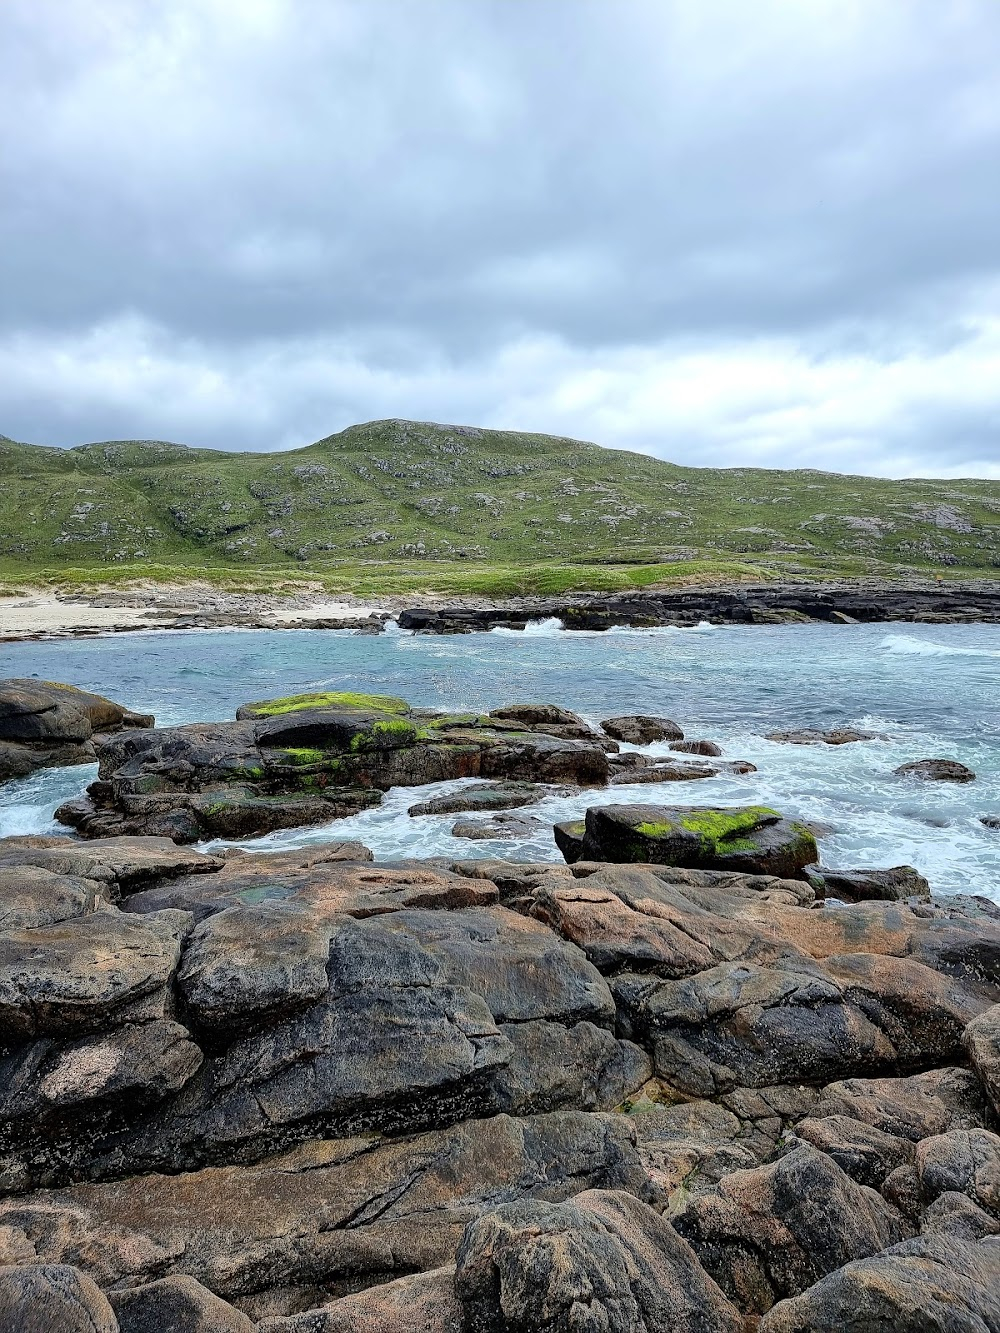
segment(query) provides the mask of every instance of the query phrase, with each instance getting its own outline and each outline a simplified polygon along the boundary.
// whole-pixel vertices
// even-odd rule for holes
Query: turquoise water
[[[914,863],[938,889],[981,892],[1000,899],[1000,834],[979,823],[980,814],[1000,814],[1000,626],[854,626],[711,627],[583,634],[562,632],[557,622],[544,622],[523,633],[511,631],[439,638],[392,633],[376,638],[329,631],[243,631],[131,634],[90,639],[2,645],[0,675],[53,678],[100,691],[138,709],[154,712],[161,724],[230,718],[239,702],[310,689],[340,688],[399,694],[418,705],[481,710],[516,700],[546,700],[572,708],[591,720],[635,710],[672,716],[689,736],[716,739],[729,757],[750,759],[760,771],[746,777],[617,789],[570,798],[551,798],[529,812],[549,822],[579,814],[590,804],[629,801],[701,804],[762,802],[830,828],[820,841],[824,861],[836,867]],[[262,850],[348,837],[361,837],[380,857],[437,855],[557,859],[548,831],[520,842],[468,842],[451,837],[452,817],[409,819],[404,811],[425,793],[461,784],[439,784],[431,789],[391,791],[381,809],[318,829],[278,834],[251,844]],[[95,770],[87,767],[54,771],[0,788],[0,835],[51,830],[54,805],[82,791]],[[889,739],[837,748],[788,746],[764,741],[763,733],[783,727],[852,725],[884,734]],[[921,784],[892,777],[892,769],[906,760],[929,757],[957,758],[977,771],[978,781],[967,785]]]

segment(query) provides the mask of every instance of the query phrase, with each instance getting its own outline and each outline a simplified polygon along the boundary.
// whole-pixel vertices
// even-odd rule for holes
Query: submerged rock
[[[471,812],[483,812],[512,809],[536,803],[544,797],[545,789],[537,784],[521,782],[478,783],[450,795],[440,796],[411,806],[408,811],[409,816],[434,815]]]
[[[154,722],[153,716],[138,713],[103,697],[61,683],[17,678],[0,681],[0,781],[24,776],[43,768],[94,762],[96,757],[95,740],[126,728],[150,728]]]
[[[852,902],[870,900],[901,900],[909,897],[930,898],[930,884],[913,866],[900,866],[875,869],[836,870],[819,865],[806,867],[806,877],[819,894]]]
[[[726,808],[618,805],[589,808],[586,814],[584,835],[577,848],[565,824],[557,835],[563,853],[596,861],[653,863],[698,868],[731,869],[790,878],[799,875],[806,866],[816,861],[816,841],[804,825],[784,820],[778,812],[763,806]]]
[[[883,739],[877,734],[850,728],[836,728],[827,730],[806,728],[769,732],[764,738],[774,742],[805,745],[825,744],[834,746]]]
[[[893,770],[894,775],[909,777],[926,781],[941,781],[965,783],[976,780],[975,772],[957,761],[945,759],[925,759],[904,764]]]

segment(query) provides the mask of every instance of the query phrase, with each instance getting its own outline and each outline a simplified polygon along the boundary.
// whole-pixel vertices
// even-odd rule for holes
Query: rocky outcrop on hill
[[[710,1333],[744,1330],[909,1329],[991,1327],[1000,1304],[1000,1136],[1000,914],[977,898],[841,901],[802,877],[649,863],[376,862],[358,843],[217,859],[158,838],[19,838],[0,843],[0,1331],[50,1327],[114,1333],[170,1328],[177,1333],[391,1333],[580,1329],[648,1333],[674,1326]]]
[[[41,768],[94,762],[96,747],[105,736],[130,728],[150,728],[154,721],[152,716],[136,713],[101,696],[86,692],[69,685],[33,679],[7,679],[0,682],[0,781],[25,776]]]
[[[85,798],[62,805],[56,817],[88,838],[137,834],[168,837],[182,844],[212,838],[242,838],[290,827],[324,823],[380,803],[384,790],[470,776],[506,781],[601,786],[609,780],[608,752],[618,746],[570,712],[552,705],[512,705],[487,715],[449,715],[414,709],[397,697],[327,693],[295,696],[240,706],[234,722],[204,723],[123,733],[99,746],[99,776]]]

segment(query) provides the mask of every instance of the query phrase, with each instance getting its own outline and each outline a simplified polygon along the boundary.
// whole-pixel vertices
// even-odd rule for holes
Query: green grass
[[[314,708],[335,707],[376,711],[400,714],[408,712],[410,705],[399,697],[347,692],[323,692],[292,696],[246,705],[244,710],[259,718],[276,717]],[[409,728],[411,724],[387,722],[374,724],[383,727],[404,726]]]
[[[798,470],[691,468],[564,438],[380,420],[356,426],[302,449],[276,454],[212,452],[156,441],[114,441],[62,451],[0,439],[0,580],[7,589],[41,584],[68,590],[132,581],[203,580],[224,588],[276,593],[307,581],[332,593],[557,594],[574,590],[618,591],[687,581],[906,572],[991,576],[1000,565],[1000,481],[889,480]]]

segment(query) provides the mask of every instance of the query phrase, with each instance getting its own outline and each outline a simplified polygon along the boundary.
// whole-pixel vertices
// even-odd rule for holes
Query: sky
[[[109,438],[161,438],[209,448],[266,450],[301,446],[358,421],[397,417],[556,433],[695,465],[807,467],[890,476],[1000,476],[1000,2],[993,0],[393,0],[1,0],[0,34],[0,433],[57,446]]]

